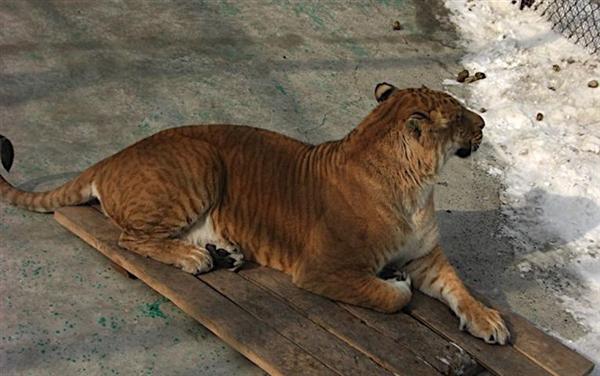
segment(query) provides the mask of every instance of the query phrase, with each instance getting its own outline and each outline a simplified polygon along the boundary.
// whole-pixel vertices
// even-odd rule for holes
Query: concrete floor
[[[8,0],[0,3],[0,133],[14,141],[16,158],[9,180],[29,190],[53,187],[89,165],[154,132],[177,125],[214,122],[247,124],[272,129],[313,143],[343,136],[373,108],[372,90],[376,82],[388,81],[402,87],[426,85],[440,90],[442,79],[455,76],[463,51],[439,1],[391,0],[353,2],[243,1],[181,1],[161,2]],[[49,215],[32,214],[0,204],[0,370],[3,375],[154,374],[184,375],[193,374],[263,374],[259,369],[139,281],[130,281],[113,271],[105,258],[57,225]],[[497,212],[499,183],[480,171],[473,162],[453,160],[437,186],[440,221],[447,252],[470,284],[533,320],[536,324],[575,339],[581,331],[536,281],[521,278],[508,240],[495,237],[502,220]],[[476,158],[494,158],[489,144]],[[394,19],[402,22],[402,31],[391,30]],[[458,96],[466,95],[454,88]]]

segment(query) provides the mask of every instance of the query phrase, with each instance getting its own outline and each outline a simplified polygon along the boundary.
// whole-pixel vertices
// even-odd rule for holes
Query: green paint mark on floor
[[[325,26],[325,22],[319,13],[322,13],[323,8],[316,3],[314,4],[297,4],[294,9],[297,16],[301,14],[306,14],[312,22],[316,27],[317,29],[321,29]]]
[[[385,6],[393,6],[397,8],[407,7],[408,5],[405,0],[377,0],[378,3]]]
[[[104,327],[109,327],[114,331],[118,331],[122,326],[122,325],[125,321],[126,320],[116,318],[111,316],[110,318],[102,317],[98,319],[98,323]],[[98,338],[98,341],[101,342],[101,338]]]
[[[29,278],[38,277],[43,269],[43,267],[39,266],[39,262],[27,259],[28,260],[24,260],[21,264],[21,269],[20,271],[23,278]]]
[[[44,59],[37,53],[35,52],[30,52],[29,54],[28,52],[26,56],[30,59],[36,61],[40,61]]]
[[[116,318],[111,317],[110,322],[110,326],[113,331],[116,331],[120,329],[121,327],[121,325]],[[125,321],[121,319],[121,322],[123,322]]]
[[[223,12],[226,15],[230,16],[234,16],[240,13],[240,10],[233,4],[227,1],[221,1],[220,4],[220,8]]]
[[[350,42],[349,47],[349,49],[353,52],[356,57],[363,58],[368,57],[369,53],[361,46],[358,44],[354,42]]]
[[[152,303],[148,303],[143,306],[142,307],[142,312],[144,316],[154,318],[167,318],[166,314],[160,309],[160,304],[164,303],[166,301],[165,297],[160,299]]]
[[[145,133],[146,132],[150,129],[150,126],[149,122],[147,118],[145,118],[138,126],[138,130]]]
[[[204,110],[199,110],[195,115],[200,121],[204,121],[204,122],[208,121],[212,119],[212,114],[210,111]]]
[[[276,89],[284,95],[287,95],[287,93],[281,84],[277,83],[275,86]]]

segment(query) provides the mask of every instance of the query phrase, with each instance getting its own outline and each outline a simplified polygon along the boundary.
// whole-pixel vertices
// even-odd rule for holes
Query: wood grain
[[[516,350],[527,356],[530,360],[554,375],[585,375],[590,374],[595,364],[580,354],[566,346],[555,338],[545,333],[521,316],[511,311],[506,307],[491,301],[479,293],[474,291],[473,295],[482,302],[501,311],[513,334],[511,339],[512,345]]]
[[[520,352],[510,345],[503,346],[487,344],[480,339],[476,338],[465,332],[459,330],[457,318],[453,316],[447,306],[440,302],[430,298],[419,292],[414,292],[412,301],[407,308],[407,312],[440,335],[455,343],[466,351],[488,370],[495,375],[505,376],[524,375],[533,376],[552,375],[548,371],[532,362]]]
[[[265,267],[257,267],[241,270],[239,274],[243,277],[271,291],[313,321],[345,341],[351,346],[368,355],[380,364],[398,374],[419,375],[437,374],[434,368],[445,374],[449,371],[447,366],[438,361],[431,365],[426,359],[433,359],[430,355],[414,353],[411,348],[413,344],[410,340],[400,343],[382,335],[365,324],[359,319],[333,301],[300,289],[294,286],[289,277],[280,272]],[[439,342],[448,342],[438,336]],[[420,325],[415,320],[414,325]],[[410,328],[406,328],[409,333]]]
[[[441,337],[430,329],[410,316],[404,313],[390,315],[359,307],[342,304],[341,306],[363,321],[367,325],[381,334],[407,346],[410,346],[410,350],[416,353],[444,374],[469,376],[478,374],[484,370],[468,353],[458,346]]]
[[[362,352],[358,351],[334,335],[299,313],[280,299],[272,295],[265,290],[243,278],[239,275],[226,270],[217,270],[201,275],[200,279],[250,313],[257,321],[261,321],[292,341],[313,356],[342,375],[392,375],[392,373],[381,367]]]
[[[515,313],[510,312],[505,315],[511,327],[516,334],[513,340],[513,347],[526,356],[532,361],[544,368],[554,375],[587,375],[591,373],[594,366],[593,362],[576,352],[542,331],[538,329],[521,316]]]

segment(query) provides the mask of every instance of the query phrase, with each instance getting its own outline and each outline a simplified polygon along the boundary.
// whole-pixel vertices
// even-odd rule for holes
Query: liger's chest
[[[439,243],[439,232],[433,206],[428,205],[422,209],[416,211],[413,215],[405,217],[402,228],[395,237],[395,244],[393,248],[392,262],[399,264],[404,264],[414,259],[425,256]]]

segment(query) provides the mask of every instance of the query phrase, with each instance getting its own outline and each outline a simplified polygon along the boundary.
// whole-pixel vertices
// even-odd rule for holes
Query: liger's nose
[[[469,111],[467,113],[467,117],[471,124],[472,124],[479,128],[479,129],[483,129],[485,126],[485,122],[483,118],[479,115],[473,112]]]
[[[483,118],[479,115],[474,113],[474,122],[476,126],[480,129],[483,129],[485,126],[485,122]]]

